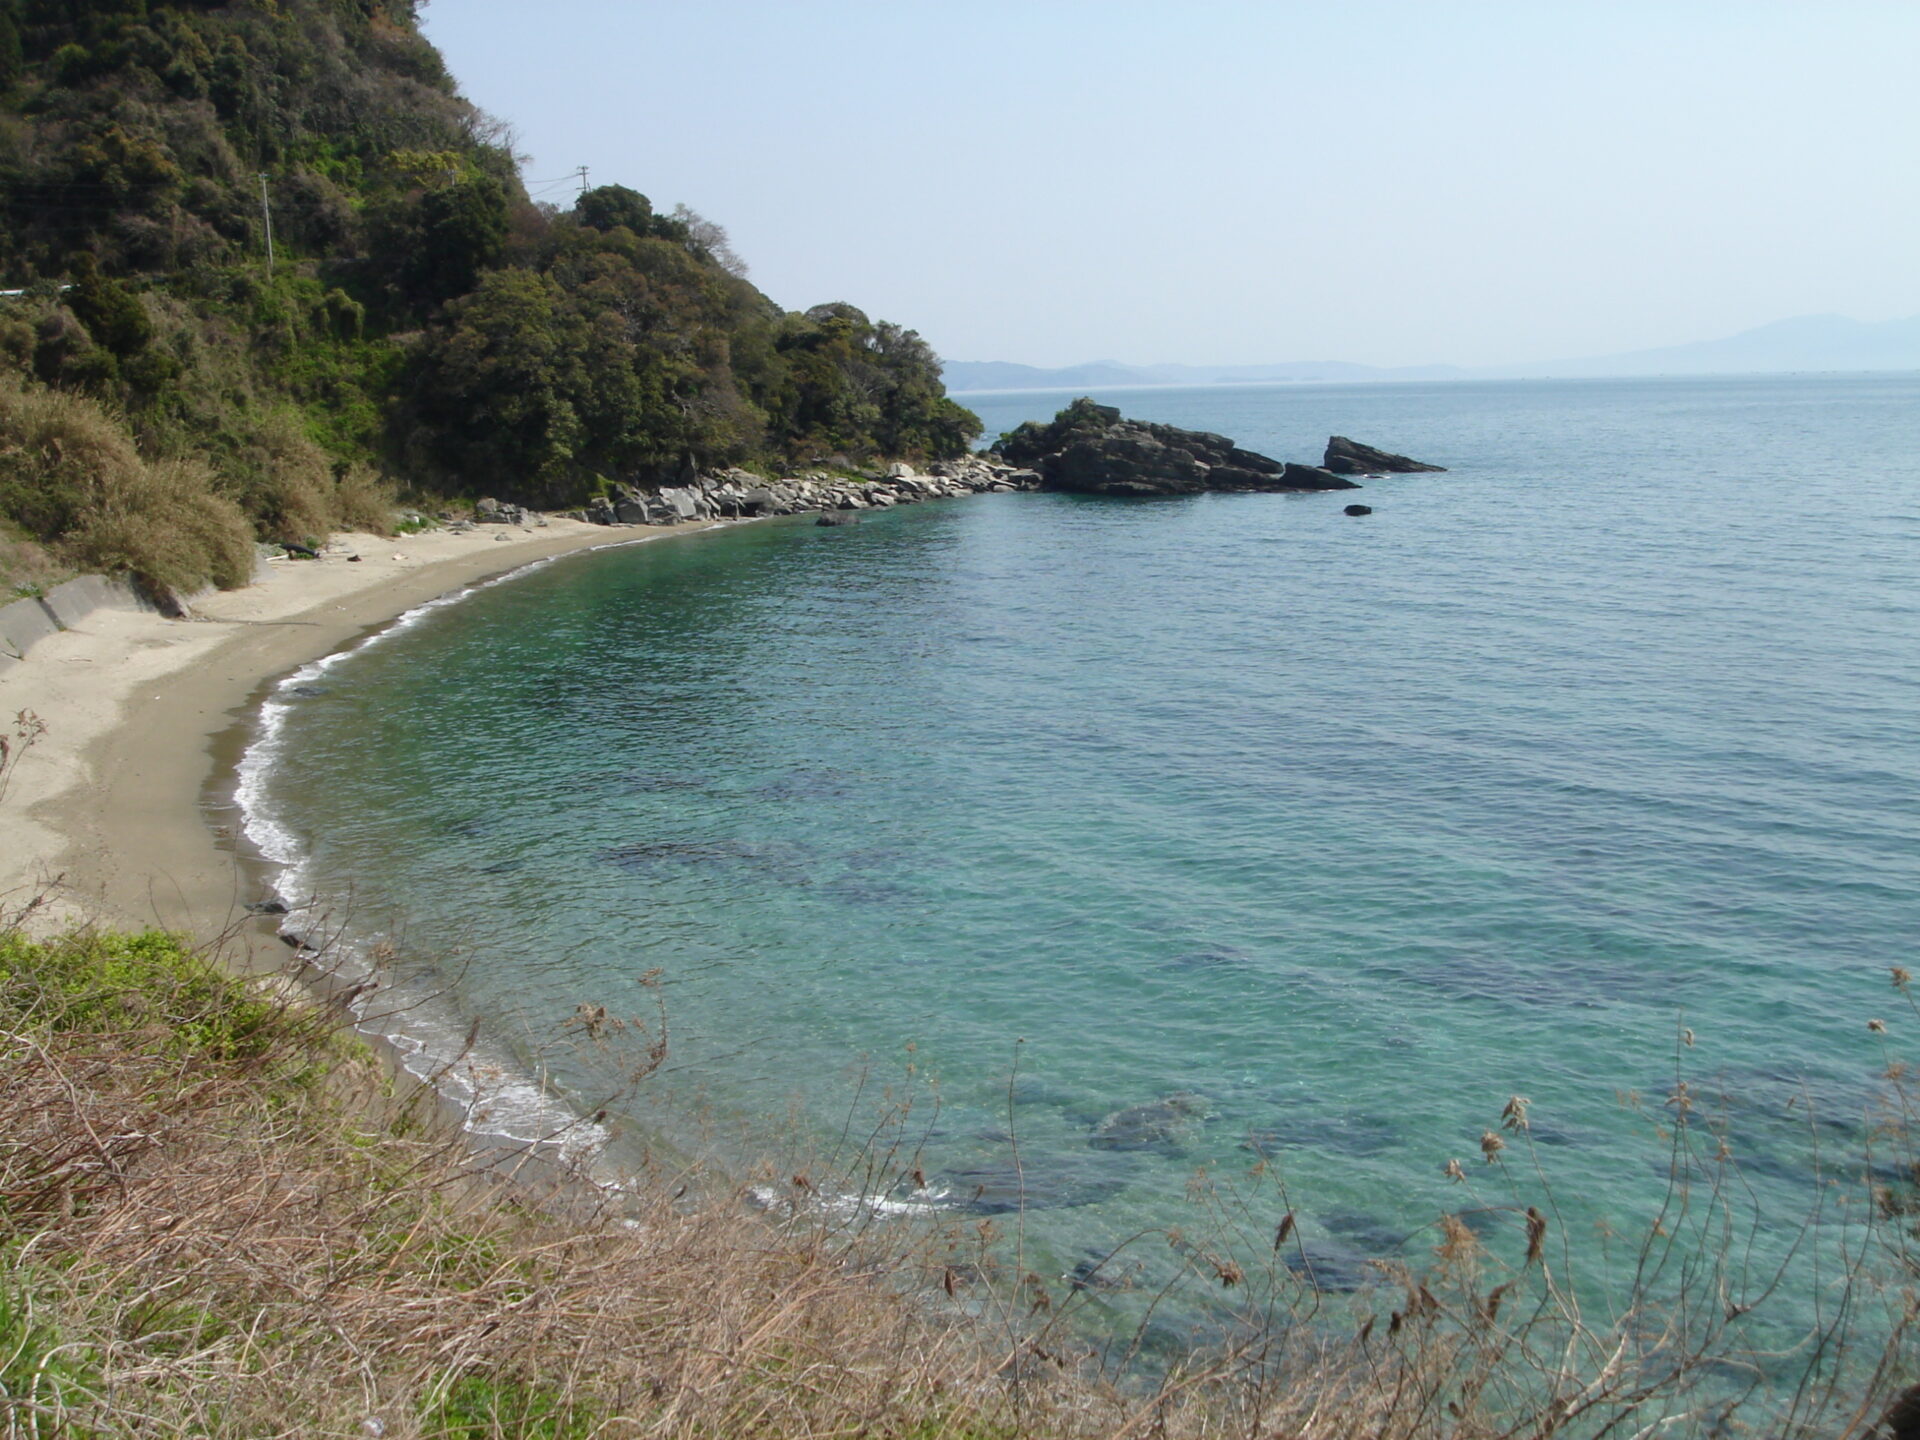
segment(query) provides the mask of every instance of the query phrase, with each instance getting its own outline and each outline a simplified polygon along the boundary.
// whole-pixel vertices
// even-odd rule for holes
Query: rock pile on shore
[[[879,472],[849,474],[821,471],[771,478],[736,468],[701,476],[686,485],[649,491],[622,485],[610,495],[596,498],[585,510],[573,512],[574,518],[597,524],[674,524],[697,520],[822,512],[851,512],[988,492],[1007,492],[1040,488],[1039,474],[986,456],[970,456],[934,462],[924,474],[901,462]]]

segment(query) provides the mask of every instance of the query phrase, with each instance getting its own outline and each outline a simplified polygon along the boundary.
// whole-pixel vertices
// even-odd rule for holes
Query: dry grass
[[[270,538],[309,544],[340,528],[391,534],[395,500],[386,484],[365,465],[336,474],[334,463],[303,433],[293,415],[276,411],[261,418],[235,462],[239,479],[220,479],[200,459],[146,459],[122,420],[85,397],[0,377],[0,521],[47,547],[54,563],[71,569],[130,572],[158,586],[186,592],[210,584],[229,589],[249,583],[253,575],[255,524]],[[26,565],[33,553],[9,540],[0,564]]]
[[[0,514],[28,534],[49,543],[65,561],[84,569],[128,570],[156,584],[187,591],[209,583],[229,587],[248,583],[253,572],[253,531],[237,505],[214,493],[210,474],[197,464],[181,461],[146,462],[124,426],[91,399],[0,380]]]
[[[46,547],[31,541],[10,539],[0,533],[0,606],[19,596],[43,593],[77,574],[73,565],[52,554]]]
[[[106,571],[127,570],[153,583],[187,592],[209,583],[220,588],[236,588],[252,581],[255,555],[251,528],[236,504],[214,493],[209,473],[197,461],[169,460],[143,467],[128,483],[100,490],[64,542],[64,548],[83,567]]]
[[[391,486],[367,465],[354,464],[340,474],[334,486],[333,509],[335,528],[385,535],[394,533],[397,499]]]
[[[1749,1326],[1785,1273],[1755,1274],[1743,1247],[1740,1179],[1680,1070],[1664,1107],[1673,1184],[1605,1318],[1589,1318],[1519,1096],[1489,1131],[1481,1160],[1455,1167],[1467,1207],[1505,1222],[1486,1236],[1449,1217],[1436,1226],[1432,1264],[1384,1269],[1371,1292],[1335,1298],[1313,1289],[1292,1198],[1270,1167],[1194,1183],[1192,1226],[1135,1237],[1100,1268],[1118,1277],[1144,1246],[1179,1256],[1179,1276],[1140,1300],[1137,1342],[1101,1359],[1086,1348],[1077,1312],[1100,1301],[1093,1285],[1026,1273],[1015,1236],[984,1222],[900,1223],[823,1197],[909,1188],[919,1166],[904,1122],[875,1132],[852,1171],[760,1175],[761,1206],[710,1176],[652,1170],[611,1191],[549,1163],[478,1154],[425,1088],[400,1096],[339,1014],[284,978],[237,982],[170,937],[75,933],[39,943],[0,923],[0,1433],[10,1436],[790,1437],[1106,1437],[1469,1440],[1564,1436],[1868,1436],[1912,1367],[1914,1194],[1903,1072],[1894,1064],[1877,1214],[1856,1230],[1786,1384],[1766,1380]],[[1138,1363],[1151,1316],[1212,1294],[1215,1341],[1164,1366]],[[584,1012],[575,1039],[600,1039],[600,1014]]]

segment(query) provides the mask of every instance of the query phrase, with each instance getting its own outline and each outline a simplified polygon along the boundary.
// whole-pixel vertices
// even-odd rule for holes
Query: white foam
[[[611,1132],[580,1115],[541,1081],[495,1051],[481,1035],[470,1044],[467,1024],[442,997],[429,997],[398,1005],[372,958],[381,936],[329,936],[322,949],[334,982],[365,986],[348,1006],[359,1032],[389,1043],[405,1071],[431,1086],[455,1107],[467,1132],[486,1139],[538,1147],[572,1161],[589,1161],[604,1150]],[[325,913],[314,887],[310,853],[272,800],[270,779],[285,746],[285,729],[294,704],[287,697],[351,658],[408,631],[473,594],[537,573],[564,556],[546,557],[417,605],[356,643],[308,663],[279,680],[259,708],[253,737],[236,767],[235,801],[242,815],[242,833],[259,855],[277,868],[271,882],[274,895],[294,913]],[[662,537],[650,535],[593,546],[572,555],[624,548]]]

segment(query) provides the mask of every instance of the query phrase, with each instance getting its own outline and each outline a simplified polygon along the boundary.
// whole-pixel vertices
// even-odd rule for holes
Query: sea
[[[1875,1184],[1899,1180],[1899,1141],[1884,1139],[1920,1020],[1896,982],[1920,930],[1920,374],[1124,389],[1095,394],[1132,416],[1221,433],[1270,456],[1315,463],[1334,432],[1447,468],[1367,480],[1358,493],[1141,500],[1007,493],[895,509],[831,530],[798,516],[646,541],[544,564],[449,597],[278,683],[253,721],[238,799],[295,925],[383,975],[360,1011],[464,1103],[475,1130],[566,1146],[605,1170],[664,1165],[731,1177],[772,1208],[837,1207],[867,1223],[983,1222],[1029,1274],[1117,1332],[1144,1322],[1198,1327],[1235,1293],[1231,1256],[1316,1296],[1362,1292],[1470,1234],[1517,1266],[1529,1206],[1550,1221],[1548,1260],[1608,1305],[1645,1269],[1649,1240],[1725,1214],[1750,1288],[1832,1241],[1856,1250]],[[1063,407],[1071,393],[963,394],[993,435]],[[1819,1279],[1768,1297],[1786,1333],[1816,1311]]]

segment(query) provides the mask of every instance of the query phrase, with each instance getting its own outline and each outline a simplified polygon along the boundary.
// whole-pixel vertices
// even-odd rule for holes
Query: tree
[[[638,237],[652,233],[655,216],[648,197],[627,187],[615,184],[593,188],[582,193],[574,206],[574,216],[580,224],[594,230],[604,232],[623,226]]]
[[[749,265],[732,249],[727,231],[719,224],[707,219],[684,204],[677,204],[671,218],[685,228],[688,241],[720,268],[737,278],[744,279],[749,273]]]

